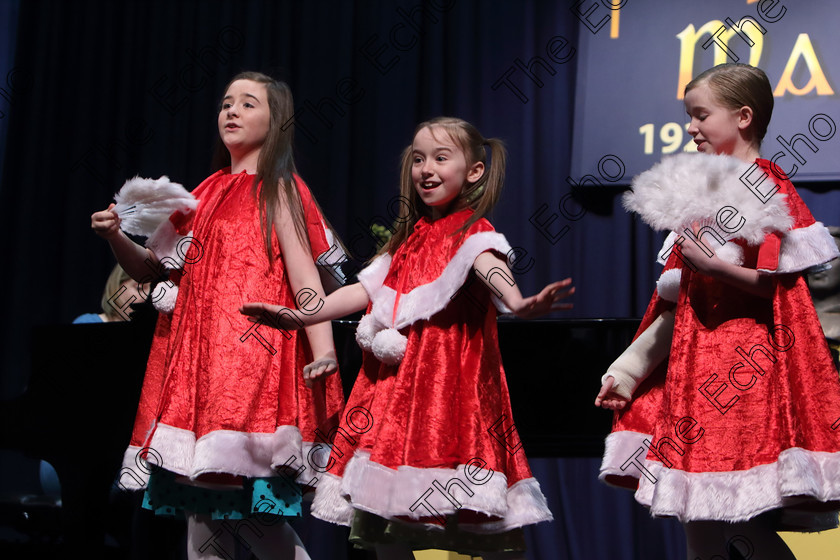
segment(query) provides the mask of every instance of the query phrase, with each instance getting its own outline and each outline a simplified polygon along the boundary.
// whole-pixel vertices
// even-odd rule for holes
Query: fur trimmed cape
[[[657,516],[673,516],[681,521],[706,520],[745,521],[769,510],[782,509],[780,527],[789,530],[818,530],[837,524],[836,509],[840,494],[840,434],[835,428],[840,417],[840,385],[803,276],[805,269],[822,266],[839,253],[825,227],[816,222],[788,179],[775,177],[769,161],[758,159],[753,166],[726,156],[698,155],[673,156],[637,178],[624,203],[655,229],[679,229],[670,235],[660,255],[666,262],[663,278],[671,276],[666,290],[660,285],[654,293],[637,336],[666,309],[673,309],[676,317],[669,359],[644,381],[627,408],[615,414],[613,431],[607,438],[600,478],[608,483],[636,490],[636,499]],[[752,295],[692,270],[672,246],[677,239],[692,243],[691,224],[699,223],[738,246],[742,265],[772,276],[775,292],[770,300]],[[749,189],[759,174],[780,189],[765,204]],[[701,241],[711,248],[718,242],[708,230],[701,230]],[[719,219],[720,209],[727,206],[739,211]],[[740,179],[748,171],[749,182]]]

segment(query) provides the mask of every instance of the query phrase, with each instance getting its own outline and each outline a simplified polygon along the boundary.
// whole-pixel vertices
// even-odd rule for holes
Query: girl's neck
[[[743,144],[736,147],[730,155],[748,163],[754,162],[760,155],[758,148],[752,144]]]
[[[231,152],[231,174],[236,174],[244,172],[251,174],[256,174],[258,166],[260,151],[256,150],[243,154],[236,155]]]

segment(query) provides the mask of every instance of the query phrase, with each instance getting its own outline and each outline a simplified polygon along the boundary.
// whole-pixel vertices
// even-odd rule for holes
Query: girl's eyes
[[[440,155],[436,157],[437,161],[445,161],[446,159],[446,157],[442,155]]]
[[[230,103],[224,103],[221,105],[221,109],[224,110],[229,109],[234,104]],[[243,107],[249,108],[253,108],[256,106],[249,102],[245,102],[244,104],[243,102]]]

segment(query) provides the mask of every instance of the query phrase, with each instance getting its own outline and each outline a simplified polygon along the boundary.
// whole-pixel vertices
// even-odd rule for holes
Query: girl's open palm
[[[572,282],[572,278],[568,278],[561,281],[555,282],[544,287],[538,294],[523,299],[520,307],[514,312],[517,317],[525,319],[535,318],[554,311],[571,309],[574,305],[570,303],[558,303],[559,301],[568,297],[574,294],[575,288],[571,286]]]

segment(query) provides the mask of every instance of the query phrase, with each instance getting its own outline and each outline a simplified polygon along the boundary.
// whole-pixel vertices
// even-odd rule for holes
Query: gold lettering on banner
[[[817,95],[833,95],[834,91],[829,84],[818,60],[808,34],[802,32],[797,38],[779,82],[774,91],[774,97],[782,97],[787,91],[797,96],[803,96],[816,89]],[[804,60],[810,74],[810,79],[803,87],[797,88],[793,82],[793,74],[800,58]]]

